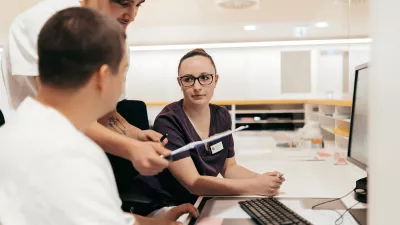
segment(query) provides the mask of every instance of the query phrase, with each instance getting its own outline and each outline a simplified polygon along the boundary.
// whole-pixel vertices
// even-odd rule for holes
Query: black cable
[[[343,223],[343,216],[350,210],[360,203],[361,202],[357,202],[357,203],[350,207],[351,208],[345,209],[347,210],[343,213],[341,215],[335,222],[335,225],[338,225]],[[341,220],[341,221],[339,224],[338,221]]]
[[[340,200],[343,198],[344,198],[351,194],[354,190],[354,189],[347,194],[342,197],[331,200],[324,202],[318,204],[313,206],[312,209],[313,209],[318,206],[326,204],[332,202]]]

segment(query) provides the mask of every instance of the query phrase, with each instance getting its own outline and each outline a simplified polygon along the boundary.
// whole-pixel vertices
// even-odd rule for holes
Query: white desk
[[[283,173],[287,181],[281,186],[281,191],[278,197],[289,204],[300,205],[292,199],[307,198],[339,198],[350,192],[355,186],[355,181],[366,176],[366,172],[350,163],[346,165],[334,165],[332,159],[328,159],[324,161],[309,161],[315,154],[318,151],[314,149],[283,149],[273,148],[271,149],[247,150],[242,150],[235,156],[239,164],[256,172],[261,173],[269,171],[278,171]],[[230,216],[234,217],[238,215],[246,215],[237,213],[241,210],[237,204],[234,207],[226,210],[232,210],[231,213],[224,213],[224,216]],[[350,207],[356,203],[352,194],[343,200],[346,207]],[[355,208],[366,208],[365,204],[360,204]],[[218,210],[218,201],[216,201],[215,206]],[[184,223],[188,224],[189,220]],[[248,196],[240,196],[244,198]]]

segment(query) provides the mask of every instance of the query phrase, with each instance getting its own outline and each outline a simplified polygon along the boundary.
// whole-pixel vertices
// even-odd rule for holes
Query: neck
[[[90,98],[86,97],[84,92],[79,90],[68,91],[62,92],[53,88],[45,87],[41,86],[38,92],[36,100],[42,104],[49,107],[53,108],[62,114],[79,130],[83,132],[94,122],[97,120],[96,113],[95,114],[96,107],[92,104],[90,104]]]
[[[205,115],[209,114],[210,112],[209,104],[203,105],[190,104],[184,100],[183,103],[183,108],[185,112],[191,119],[204,118],[205,118],[204,114]]]

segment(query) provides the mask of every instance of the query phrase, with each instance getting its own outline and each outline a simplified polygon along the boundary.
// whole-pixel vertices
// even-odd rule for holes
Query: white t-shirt
[[[18,15],[16,19],[12,23],[8,37],[8,41],[4,48],[2,64],[2,73],[5,81],[11,107],[15,110],[21,102],[27,97],[36,97],[37,93],[37,86],[34,78],[39,75],[38,68],[38,62],[37,43],[39,34],[46,21],[57,12],[70,7],[80,7],[80,2],[77,0],[42,0],[31,8],[24,12]],[[121,101],[125,96],[125,89],[123,94],[122,92]]]
[[[133,225],[135,220],[132,215],[125,214],[121,209],[121,201],[118,194],[114,176],[111,166],[103,150],[91,140],[73,126],[67,118],[53,108],[47,107],[28,97],[18,108],[13,118],[0,128],[0,225],[28,225],[32,224],[49,225],[83,225],[118,225]]]

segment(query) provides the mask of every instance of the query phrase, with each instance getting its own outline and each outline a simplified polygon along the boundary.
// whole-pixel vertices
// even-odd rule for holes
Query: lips
[[[205,95],[192,95],[193,98],[198,98],[205,97]]]
[[[126,27],[130,24],[128,22],[119,20],[118,21],[124,28],[128,28]]]

